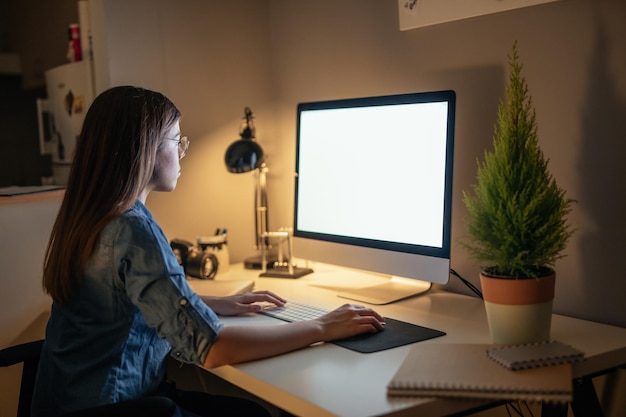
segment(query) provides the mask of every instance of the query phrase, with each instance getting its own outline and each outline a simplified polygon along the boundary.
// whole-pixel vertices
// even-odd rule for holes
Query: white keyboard
[[[293,302],[287,302],[284,306],[278,307],[273,304],[264,305],[262,310],[259,312],[265,315],[289,322],[293,322],[314,319],[319,317],[329,312],[329,310],[314,306]]]

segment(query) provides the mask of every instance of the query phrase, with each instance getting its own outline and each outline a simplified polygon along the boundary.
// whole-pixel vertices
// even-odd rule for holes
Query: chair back
[[[31,417],[31,405],[34,388],[42,347],[44,340],[35,341],[13,346],[0,350],[0,367],[5,367],[23,363],[23,367],[17,413],[17,417]],[[177,412],[176,404],[168,397],[156,396],[152,397],[142,397],[80,410],[64,414],[64,417],[134,417],[147,415],[153,417],[172,417]]]
[[[23,367],[21,379],[20,390],[17,413],[17,417],[30,417],[31,413],[31,403],[41,351],[44,340],[36,340],[38,341],[29,342],[9,347],[0,351],[0,367],[5,367],[23,363]]]

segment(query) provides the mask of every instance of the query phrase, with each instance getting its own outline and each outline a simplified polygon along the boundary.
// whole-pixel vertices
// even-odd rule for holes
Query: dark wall
[[[0,75],[0,187],[14,185],[39,185],[43,167],[40,156],[39,147],[36,102],[36,97],[45,97],[45,88],[39,88],[26,91],[22,89],[22,81],[20,76],[8,75]]]

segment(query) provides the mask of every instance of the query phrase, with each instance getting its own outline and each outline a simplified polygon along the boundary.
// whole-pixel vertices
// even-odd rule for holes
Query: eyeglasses
[[[190,143],[187,136],[181,136],[180,139],[172,138],[163,138],[167,140],[175,141],[178,143],[178,147],[179,159],[182,159],[185,155]]]

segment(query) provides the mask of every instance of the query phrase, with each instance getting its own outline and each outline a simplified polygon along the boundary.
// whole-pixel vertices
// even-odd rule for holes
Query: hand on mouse
[[[340,307],[314,320],[322,326],[322,341],[329,341],[341,339],[367,332],[375,333],[384,330],[384,318],[375,311],[370,308],[353,304],[345,304]]]

